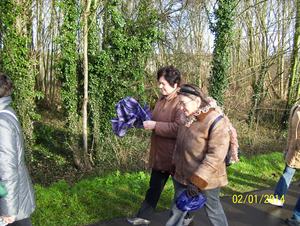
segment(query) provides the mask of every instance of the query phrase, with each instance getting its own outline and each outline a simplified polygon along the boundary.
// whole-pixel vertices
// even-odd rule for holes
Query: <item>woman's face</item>
[[[174,84],[174,87],[172,87],[169,83],[164,77],[165,76],[161,76],[159,79],[158,83],[160,84],[158,85],[161,90],[162,94],[164,95],[168,95],[172,93],[177,87],[177,83]]]
[[[179,95],[179,103],[184,113],[187,117],[190,116],[196,112],[199,108],[201,104],[201,101],[199,97],[194,100],[184,95]]]

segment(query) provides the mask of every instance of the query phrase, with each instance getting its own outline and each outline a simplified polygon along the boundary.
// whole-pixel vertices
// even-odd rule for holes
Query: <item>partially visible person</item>
[[[175,192],[169,220],[167,221],[166,226],[181,226],[187,212],[179,209],[176,205],[176,201],[182,192],[186,191],[187,197],[198,196],[200,191],[207,200],[204,206],[207,215],[212,224],[216,226],[226,226],[228,225],[226,216],[221,205],[219,195],[221,187],[228,185],[225,159],[230,143],[230,135],[228,130],[227,117],[221,118],[214,126],[209,136],[209,129],[215,119],[223,114],[214,99],[206,97],[201,88],[193,84],[187,84],[182,86],[178,93],[181,107],[184,113],[182,116],[182,122],[179,127],[176,145],[176,149],[174,153],[173,162],[175,166],[175,172],[174,176],[175,184]]]
[[[36,210],[36,201],[34,189],[24,158],[24,144],[22,130],[16,114],[14,110],[10,106],[12,100],[11,95],[13,91],[13,86],[12,82],[8,76],[0,72],[0,153],[0,180],[8,191],[8,194],[4,197],[0,199],[0,215],[4,222],[5,222],[12,226],[32,226],[30,215]]]
[[[175,169],[172,163],[173,151],[174,153],[178,128],[182,111],[179,105],[179,101],[177,93],[181,84],[181,74],[179,70],[172,66],[167,66],[158,70],[157,75],[158,85],[162,93],[158,100],[152,113],[152,121],[144,121],[143,125],[146,130],[152,130],[149,163],[152,170],[150,181],[150,187],[147,191],[146,196],[135,218],[127,218],[128,222],[134,225],[146,225],[150,224],[150,219],[156,207],[163,189],[168,179],[173,173]],[[185,225],[188,225],[192,221],[192,217],[185,220]]]
[[[4,185],[0,182],[0,198],[2,198],[6,196],[8,192],[7,191]],[[9,223],[4,222],[2,218],[0,218],[0,226],[4,226],[8,224]]]
[[[289,121],[289,125],[287,142],[286,149],[284,153],[285,163],[286,163],[284,171],[278,182],[274,192],[274,197],[267,199],[270,204],[281,207],[284,205],[284,197],[286,194],[296,170],[300,168],[300,157],[299,159],[300,152],[300,148],[299,144],[300,140],[300,125],[299,127],[300,119],[300,105],[295,105],[291,110]],[[300,196],[294,209],[294,215],[290,218],[286,219],[286,223],[291,226],[300,226]]]

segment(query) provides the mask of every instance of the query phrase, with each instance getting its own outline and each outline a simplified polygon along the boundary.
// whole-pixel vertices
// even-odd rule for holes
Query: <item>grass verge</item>
[[[96,222],[118,218],[136,214],[144,198],[151,174],[142,172],[129,174],[129,173],[122,174],[118,171],[101,178],[97,177],[91,180],[85,179],[73,185],[67,183],[65,180],[61,180],[52,186],[47,188],[37,185],[35,187],[37,198],[37,210],[31,217],[33,224],[46,226],[51,225],[84,225]],[[221,196],[230,196],[263,188],[276,185],[280,177],[285,165],[282,154],[283,153],[277,152],[247,158],[242,156],[240,161],[227,168],[229,182],[228,186],[221,189]],[[171,178],[167,183],[161,197],[158,205],[155,211],[160,211],[170,208],[173,196],[173,186]],[[297,171],[293,179],[298,179],[300,174]]]

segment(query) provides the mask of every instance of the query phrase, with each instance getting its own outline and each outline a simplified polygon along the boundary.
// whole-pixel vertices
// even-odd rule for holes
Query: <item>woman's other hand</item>
[[[1,216],[2,220],[6,223],[11,224],[14,222],[15,216],[7,217]]]
[[[195,185],[191,183],[189,184],[188,185],[186,191],[188,199],[190,196],[196,197],[195,196],[199,195],[199,188]]]
[[[150,130],[155,129],[156,123],[156,121],[145,121],[144,120],[143,125],[146,130]]]

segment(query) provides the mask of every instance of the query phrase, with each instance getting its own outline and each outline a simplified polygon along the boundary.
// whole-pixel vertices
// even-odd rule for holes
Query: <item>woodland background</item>
[[[215,1],[182,0],[0,0],[0,70],[10,76],[14,84],[13,105],[21,121],[26,142],[26,159],[35,184],[49,185],[63,178],[70,182],[78,181],[83,177],[118,170],[122,173],[148,170],[147,159],[150,142],[149,137],[150,131],[131,129],[123,139],[113,134],[110,119],[115,118],[115,104],[121,99],[127,96],[134,96],[143,106],[146,102],[151,109],[160,93],[156,85],[156,72],[161,66],[173,65],[180,70],[186,83],[196,83],[217,100],[231,120],[238,133],[240,148],[240,155],[249,156],[283,150],[285,145],[287,122],[290,109],[298,101],[300,89],[299,76],[300,0],[221,0]]]

